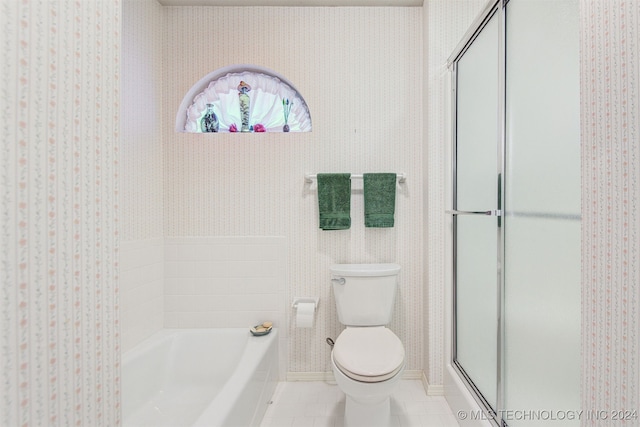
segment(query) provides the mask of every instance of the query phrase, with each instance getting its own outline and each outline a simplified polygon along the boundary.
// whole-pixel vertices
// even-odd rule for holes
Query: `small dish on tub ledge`
[[[266,321],[261,324],[255,326],[250,329],[250,332],[255,336],[262,336],[267,334],[271,332],[273,326],[272,322],[268,321]]]

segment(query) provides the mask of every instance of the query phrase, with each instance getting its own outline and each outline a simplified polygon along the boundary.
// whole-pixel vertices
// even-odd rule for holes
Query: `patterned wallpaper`
[[[583,387],[582,402],[584,410],[603,411],[610,416],[606,419],[596,417],[582,420],[582,425],[604,427],[618,425],[640,426],[640,315],[640,30],[640,2],[620,0],[581,0],[581,92],[583,197],[582,206],[582,268]],[[635,410],[637,417],[623,421],[611,419],[611,411]]]
[[[315,329],[290,329],[289,372],[330,372],[328,337],[336,338],[340,331],[330,286],[328,266],[333,263],[360,262],[397,262],[402,265],[401,282],[391,328],[402,338],[407,350],[409,370],[421,369],[424,320],[422,309],[423,282],[422,219],[423,192],[422,10],[418,8],[261,8],[171,7],[167,9],[167,39],[165,52],[164,105],[173,106],[164,124],[166,216],[166,236],[286,236],[289,248],[286,282],[288,306],[293,296],[319,296],[321,301]],[[203,76],[225,65],[251,63],[267,67],[287,77],[303,95],[311,111],[314,132],[301,134],[175,134],[173,116],[185,93]],[[397,187],[396,227],[389,229],[364,229],[362,182],[354,181],[352,196],[352,228],[347,231],[323,231],[318,228],[316,185],[303,182],[305,173],[332,172],[385,172],[407,172],[407,183]]]
[[[121,6],[118,0],[89,1],[77,0],[11,0],[0,3],[0,42],[3,49],[0,126],[2,133],[0,172],[2,207],[0,230],[2,242],[0,260],[2,280],[0,340],[1,380],[0,426],[50,425],[115,426],[120,424],[120,350],[117,273],[118,207],[118,152],[120,109],[120,24]]]

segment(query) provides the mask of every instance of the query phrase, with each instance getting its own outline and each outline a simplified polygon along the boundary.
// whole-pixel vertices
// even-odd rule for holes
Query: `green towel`
[[[350,173],[343,173],[341,174],[317,174],[317,181],[318,200],[319,210],[319,225],[322,230],[340,230],[349,229],[351,224],[350,211],[351,187]]]
[[[365,227],[394,227],[395,198],[396,192],[396,173],[366,173],[363,175],[364,183],[364,195]]]

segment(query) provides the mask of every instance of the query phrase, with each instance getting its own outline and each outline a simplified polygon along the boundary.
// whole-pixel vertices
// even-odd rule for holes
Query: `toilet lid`
[[[401,341],[392,331],[382,325],[378,327],[357,327],[345,329],[339,336],[334,344],[332,356],[337,366],[345,375],[361,381],[370,382],[383,381],[395,375],[404,365],[405,352]]]

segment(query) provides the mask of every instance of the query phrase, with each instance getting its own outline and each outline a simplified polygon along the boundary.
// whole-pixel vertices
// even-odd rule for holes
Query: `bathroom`
[[[170,7],[153,0],[98,1],[31,1],[3,3],[3,43],[10,59],[3,67],[3,242],[3,343],[3,425],[121,425],[121,355],[161,328],[249,327],[270,319],[278,329],[280,381],[325,381],[331,370],[327,336],[335,339],[341,330],[329,285],[330,264],[396,262],[403,268],[390,327],[406,348],[406,379],[421,381],[427,396],[444,396],[450,344],[448,334],[450,263],[446,210],[451,208],[447,192],[451,133],[450,77],[446,60],[487,2],[436,0],[379,7]],[[626,1],[580,0],[582,160],[582,314],[581,407],[595,409],[638,408],[639,398],[638,202],[639,194],[638,131],[638,49],[628,48],[622,62],[607,62],[627,46],[637,46],[638,5]],[[209,72],[233,64],[256,64],[277,71],[296,85],[308,104],[314,125],[311,133],[212,135],[175,133],[177,107],[190,87]],[[396,224],[392,229],[365,229],[361,183],[355,182],[351,202],[352,227],[347,231],[319,231],[315,186],[304,182],[305,174],[322,172],[403,172],[408,179],[397,187]],[[264,272],[258,279],[229,281],[227,271],[216,277],[182,277],[203,262],[203,251],[215,258],[205,261]],[[290,304],[295,296],[320,297],[314,329],[296,329]],[[628,215],[608,227],[611,207],[629,206]]]

